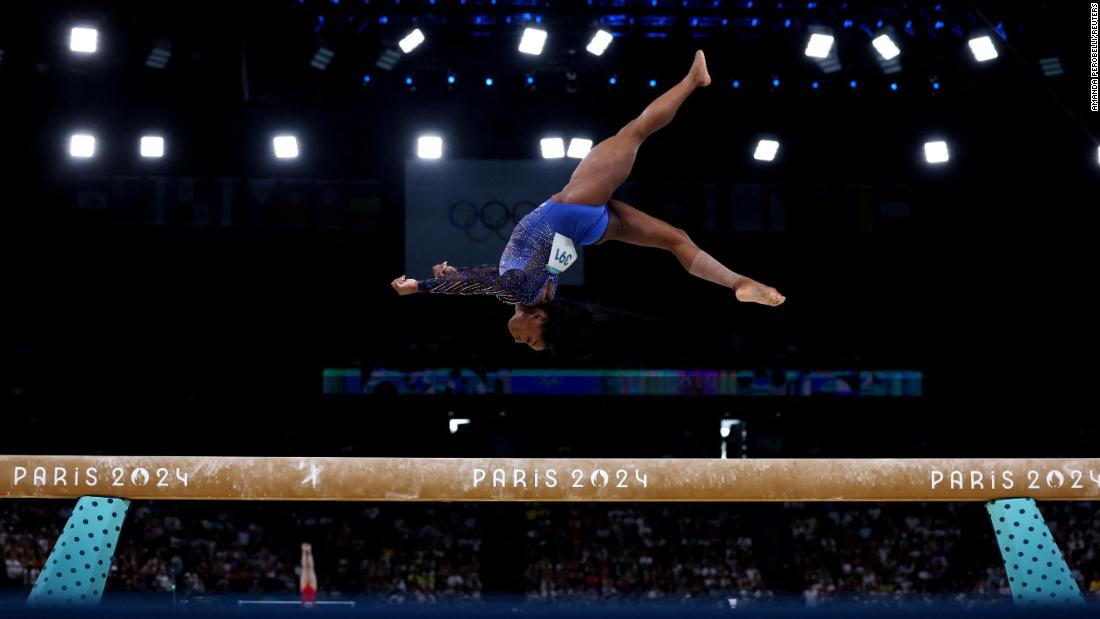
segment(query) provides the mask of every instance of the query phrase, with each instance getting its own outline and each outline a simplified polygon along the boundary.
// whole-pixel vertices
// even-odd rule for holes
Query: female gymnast
[[[301,543],[301,553],[300,592],[303,606],[313,606],[316,604],[317,592],[317,581],[311,544],[307,543]]]
[[[695,89],[711,84],[703,51],[697,51],[691,68],[683,80],[652,102],[641,114],[617,133],[594,147],[579,164],[565,188],[523,218],[515,228],[498,264],[456,269],[444,262],[433,267],[433,278],[419,281],[401,275],[390,284],[402,296],[418,293],[485,294],[515,306],[507,327],[515,341],[541,351],[569,336],[569,311],[554,303],[558,275],[572,265],[577,254],[574,244],[591,245],[613,240],[670,251],[690,274],[734,290],[737,300],[778,307],[786,298],[773,288],[732,272],[695,244],[684,231],[611,197],[614,191],[627,179],[643,140],[671,122],[678,109]]]

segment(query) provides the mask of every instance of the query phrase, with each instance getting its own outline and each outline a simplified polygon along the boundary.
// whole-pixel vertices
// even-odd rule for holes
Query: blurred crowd
[[[293,596],[298,592],[299,542],[313,543],[321,599],[373,598],[393,603],[482,600],[486,575],[522,587],[529,601],[601,603],[653,600],[751,604],[795,596],[811,607],[844,600],[880,604],[951,600],[976,605],[1010,602],[1010,589],[987,516],[981,504],[799,504],[738,506],[685,504],[528,504],[508,527],[484,523],[493,508],[471,504],[331,504],[322,509],[306,504],[219,504],[136,502],[131,506],[111,571],[107,591],[174,592],[178,600],[199,596]],[[72,507],[57,502],[1,501],[0,540],[4,562],[0,587],[30,589]],[[1040,506],[1086,598],[1100,602],[1100,512],[1090,503],[1052,502]]]

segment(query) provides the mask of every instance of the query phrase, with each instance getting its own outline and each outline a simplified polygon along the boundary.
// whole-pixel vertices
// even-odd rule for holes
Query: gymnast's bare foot
[[[705,56],[702,50],[698,50],[695,55],[694,61],[689,72],[689,77],[696,82],[697,87],[707,87],[711,82],[711,78],[707,69]]]
[[[775,307],[780,305],[785,301],[785,297],[772,287],[766,286],[749,278],[745,277],[733,286],[735,293],[737,299],[742,302],[751,302]]]

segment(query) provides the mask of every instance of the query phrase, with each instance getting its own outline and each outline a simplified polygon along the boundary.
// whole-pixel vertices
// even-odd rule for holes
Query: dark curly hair
[[[597,317],[591,309],[585,304],[573,301],[566,300],[559,297],[548,303],[539,306],[548,314],[542,330],[542,338],[548,350],[558,355],[564,351],[575,351],[593,332]]]

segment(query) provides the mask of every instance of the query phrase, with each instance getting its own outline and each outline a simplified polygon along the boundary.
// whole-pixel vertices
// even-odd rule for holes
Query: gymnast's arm
[[[481,294],[509,298],[512,292],[522,285],[525,274],[519,270],[509,270],[503,275],[499,273],[497,265],[483,265],[457,269],[443,263],[432,268],[436,276],[426,280],[416,280],[401,276],[391,282],[391,286],[401,296],[422,293],[433,293],[470,295]]]
[[[522,283],[522,278],[526,275],[520,270],[510,270],[500,275],[497,265],[482,265],[457,269],[431,279],[418,281],[417,292],[468,295],[491,295],[509,297]]]

